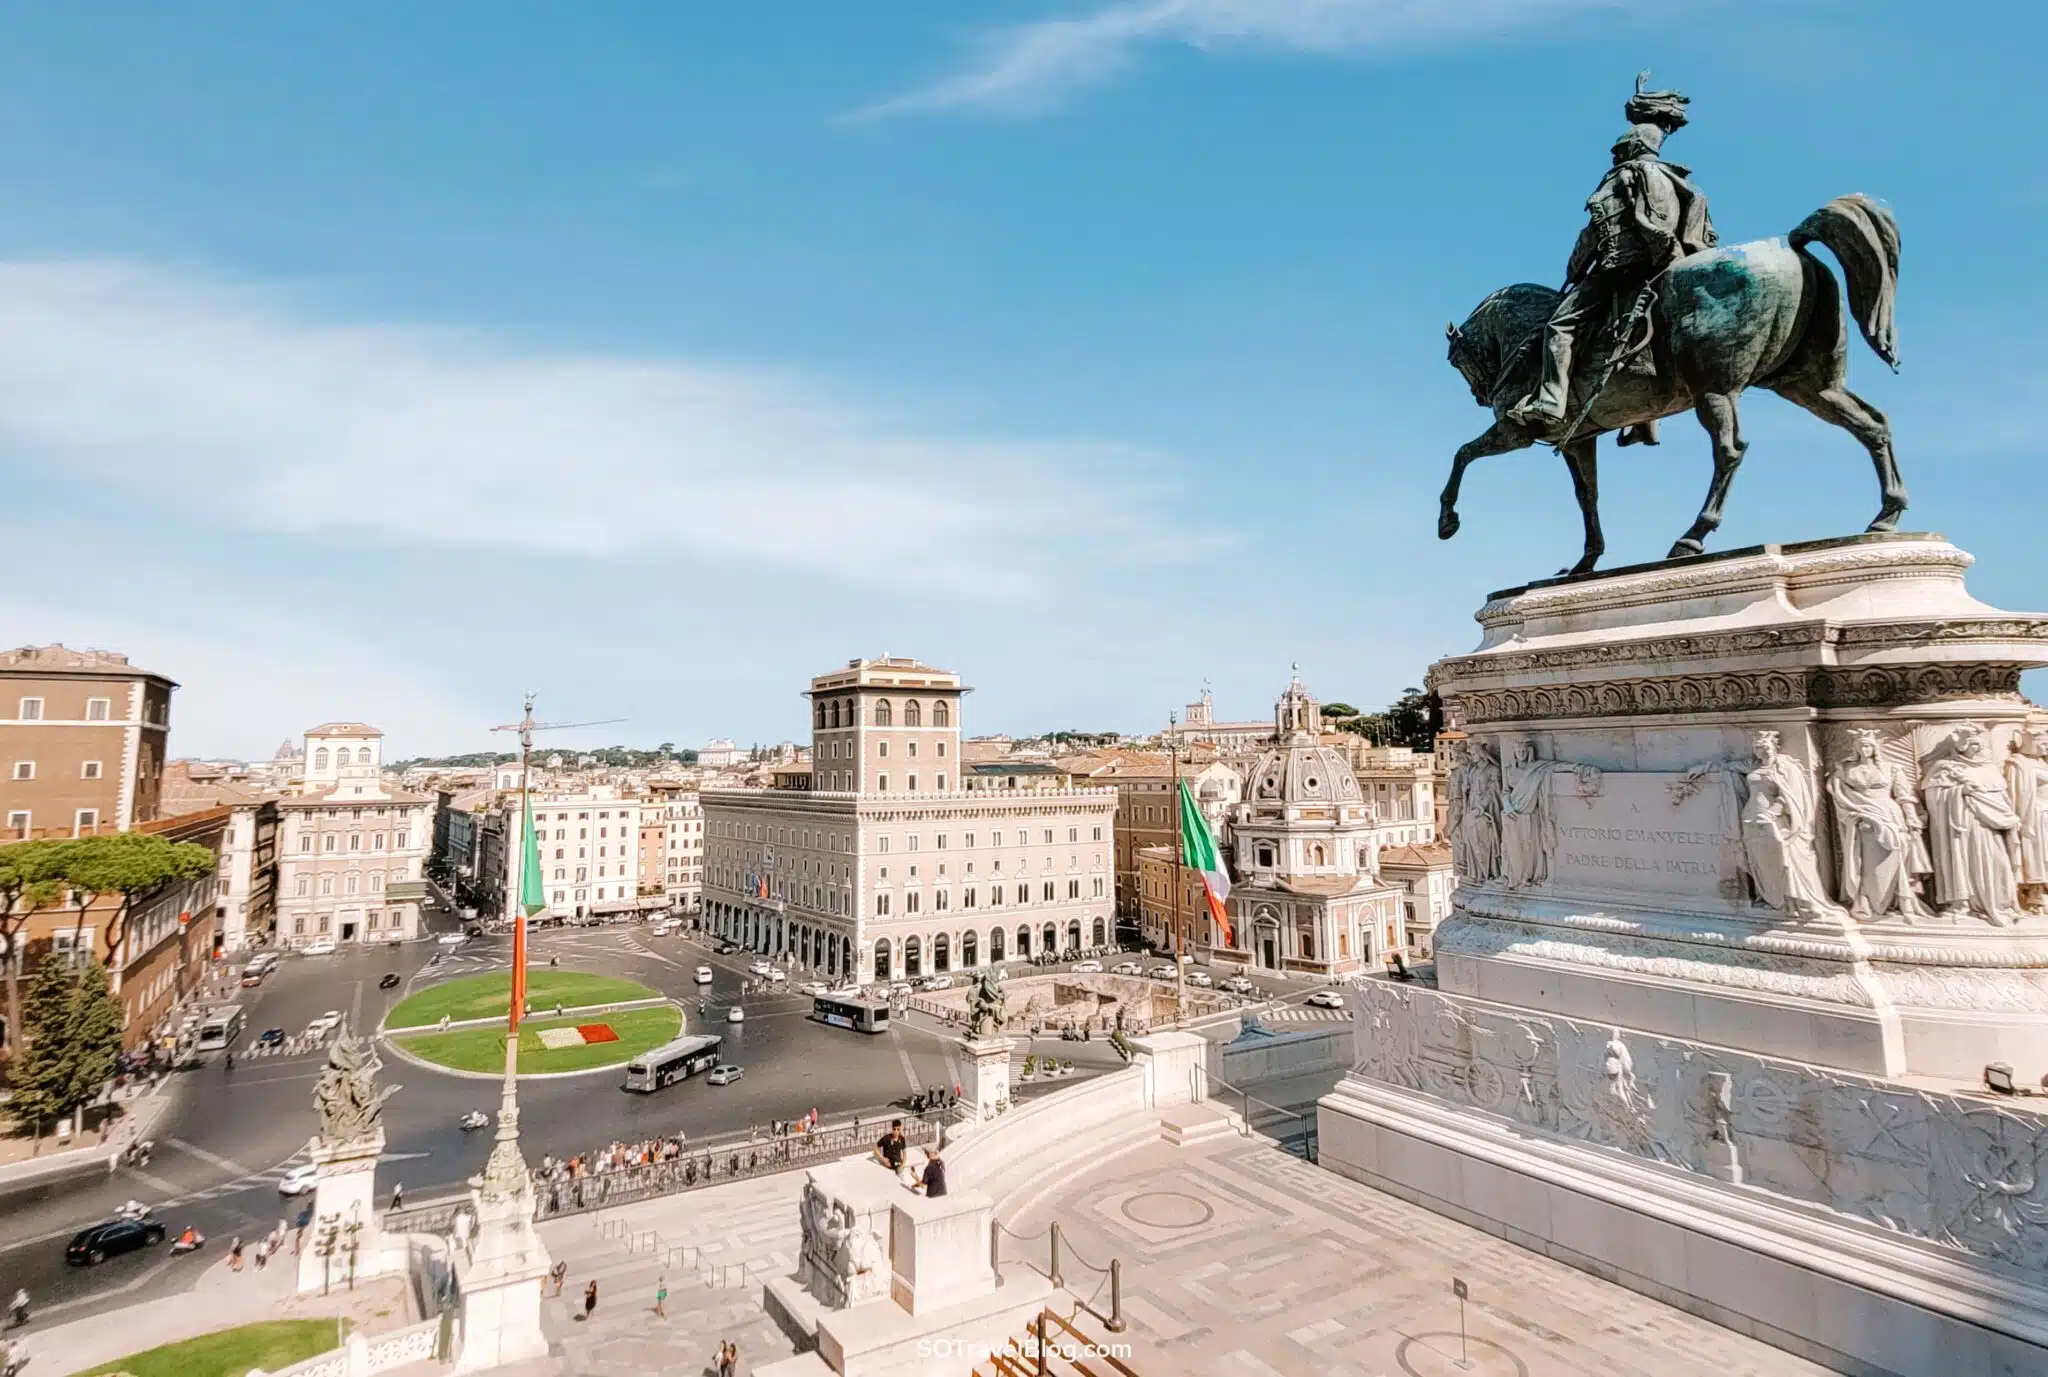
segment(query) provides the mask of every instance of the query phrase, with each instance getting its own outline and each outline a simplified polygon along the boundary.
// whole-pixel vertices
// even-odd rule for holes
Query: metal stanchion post
[[[1036,1348],[1035,1369],[1038,1377],[1044,1377],[1048,1370],[1047,1362],[1046,1313],[1042,1308],[1036,1319]]]
[[[1120,1259],[1113,1257],[1110,1266],[1111,1314],[1106,1323],[1107,1330],[1112,1333],[1122,1333],[1126,1327],[1121,1308],[1121,1268]]]
[[[1049,1279],[1054,1286],[1062,1286],[1060,1251],[1061,1233],[1059,1223],[1054,1220],[1049,1229],[1050,1245],[1050,1258]]]

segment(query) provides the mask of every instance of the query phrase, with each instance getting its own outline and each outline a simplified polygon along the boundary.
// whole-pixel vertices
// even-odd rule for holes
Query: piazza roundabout
[[[521,1078],[591,1072],[622,1065],[641,1053],[674,1040],[683,1031],[683,1012],[661,992],[631,979],[570,970],[529,969],[527,981],[527,1013],[520,1022],[519,1070]],[[404,1058],[459,1075],[494,1076],[502,1075],[511,972],[495,971],[433,983],[410,994],[388,1013],[380,1033],[386,1042]]]

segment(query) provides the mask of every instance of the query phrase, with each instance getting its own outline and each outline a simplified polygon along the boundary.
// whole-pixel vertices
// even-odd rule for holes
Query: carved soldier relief
[[[2015,736],[2006,769],[2008,789],[2018,821],[2018,877],[2021,897],[2028,912],[2039,914],[2048,911],[2048,724],[2034,723]]]
[[[1766,730],[1753,733],[1752,747],[1756,764],[1747,776],[1748,796],[1741,813],[1743,848],[1757,899],[1768,907],[1796,918],[1808,919],[1838,912],[1820,875],[1814,837],[1818,801],[1804,765],[1780,750],[1780,733]]]

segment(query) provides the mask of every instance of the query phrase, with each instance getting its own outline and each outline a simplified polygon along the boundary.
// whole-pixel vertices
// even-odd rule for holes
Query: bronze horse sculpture
[[[1899,252],[1897,224],[1888,210],[1860,194],[1838,198],[1806,218],[1789,238],[1710,248],[1681,258],[1653,280],[1636,315],[1648,336],[1575,368],[1568,414],[1577,419],[1555,438],[1570,473],[1584,522],[1584,554],[1565,574],[1590,573],[1605,549],[1598,511],[1596,437],[1692,409],[1713,440],[1714,469],[1706,500],[1691,528],[1670,548],[1669,558],[1703,553],[1705,537],[1721,524],[1723,503],[1746,448],[1739,425],[1738,397],[1748,387],[1763,387],[1852,434],[1870,453],[1881,488],[1882,506],[1868,531],[1894,530],[1909,501],[1894,458],[1890,425],[1883,413],[1846,387],[1847,335],[1840,290],[1830,269],[1808,249],[1816,241],[1834,253],[1847,277],[1848,305],[1867,344],[1895,371],[1898,365],[1893,315]],[[1495,412],[1494,425],[1458,449],[1440,504],[1439,538],[1450,539],[1460,527],[1456,504],[1465,468],[1475,459],[1513,451],[1552,438],[1509,421],[1509,412],[1532,388],[1541,368],[1540,340],[1559,292],[1526,282],[1491,293],[1462,325],[1447,326],[1450,362],[1468,382],[1476,403]],[[1631,353],[1645,353],[1654,371],[1613,360]]]

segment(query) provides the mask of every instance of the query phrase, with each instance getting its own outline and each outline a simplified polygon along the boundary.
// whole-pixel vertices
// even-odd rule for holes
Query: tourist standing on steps
[[[596,1308],[598,1297],[598,1285],[594,1277],[586,1286],[583,1299],[583,1316],[586,1321],[590,1318]]]

